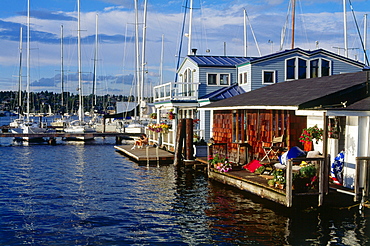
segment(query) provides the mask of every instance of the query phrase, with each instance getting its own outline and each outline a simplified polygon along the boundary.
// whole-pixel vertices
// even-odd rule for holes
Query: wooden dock
[[[23,137],[37,138],[54,139],[59,137],[65,139],[69,138],[84,137],[114,137],[116,138],[116,142],[117,144],[121,144],[122,140],[130,140],[136,134],[132,134],[128,135],[127,133],[116,133],[108,132],[104,133],[100,132],[88,133],[75,133],[55,132],[48,132],[50,133],[34,134],[29,134],[7,133],[0,133],[0,137],[22,138]]]
[[[142,148],[137,148],[133,150],[131,149],[133,145],[121,145],[119,146],[114,146],[114,148],[118,150],[118,151],[131,158],[140,164],[147,164],[151,163],[151,164],[155,163],[160,164],[169,163],[173,163],[174,158],[174,154],[173,154],[169,152],[155,147],[149,146]]]

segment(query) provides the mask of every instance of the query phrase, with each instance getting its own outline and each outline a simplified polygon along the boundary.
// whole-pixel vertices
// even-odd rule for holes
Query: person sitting
[[[149,141],[146,134],[141,134],[140,138],[136,141],[135,140],[134,146],[130,149],[134,150],[136,147],[137,145],[139,149],[140,148],[141,148],[146,145],[147,145]]]

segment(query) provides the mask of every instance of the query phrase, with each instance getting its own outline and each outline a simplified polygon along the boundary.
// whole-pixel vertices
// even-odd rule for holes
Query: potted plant
[[[202,139],[197,138],[193,140],[196,140],[193,143],[195,147],[195,156],[198,157],[207,157],[208,152],[208,148],[207,144],[202,137]]]
[[[172,120],[175,119],[176,114],[173,112],[173,108],[172,110],[171,108],[167,114],[168,119]]]
[[[303,129],[301,134],[299,138],[299,141],[304,144],[304,149],[305,151],[309,151],[312,150],[312,144],[313,140],[315,140],[317,145],[319,140],[322,140],[323,133],[323,129],[318,127],[316,124],[315,126],[306,128]]]
[[[294,174],[293,177],[293,189],[297,192],[307,192],[307,191],[315,186],[317,182],[317,175],[316,177],[317,170],[315,166],[313,164],[309,163],[304,163],[306,164],[302,164],[302,166],[298,173]]]
[[[269,186],[270,187],[274,187],[275,185],[275,181],[273,179],[269,179],[271,180],[267,180],[269,181],[267,182]]]
[[[232,170],[232,166],[230,162],[229,162],[227,158],[222,157],[221,158],[219,154],[217,154],[213,157],[211,157],[209,158],[209,162],[211,166],[211,167],[220,172],[227,172],[231,170]]]
[[[151,119],[157,119],[157,113],[151,113],[150,116]]]
[[[285,177],[285,171],[281,169],[275,169],[273,172],[273,177],[275,178],[271,179],[274,181],[275,187],[275,188],[284,189],[285,187],[286,180]]]

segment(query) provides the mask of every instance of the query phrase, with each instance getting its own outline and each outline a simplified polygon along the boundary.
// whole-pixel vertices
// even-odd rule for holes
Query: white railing
[[[174,82],[170,82],[165,84],[156,86],[154,88],[154,102],[170,100],[197,100],[198,98],[198,84],[200,83],[192,83]]]
[[[166,147],[166,149],[174,149],[175,145],[174,137],[174,133],[173,129],[171,129],[166,133],[160,133],[154,132],[146,128],[145,131],[147,136],[148,136],[150,143],[151,144],[155,144],[161,147]]]

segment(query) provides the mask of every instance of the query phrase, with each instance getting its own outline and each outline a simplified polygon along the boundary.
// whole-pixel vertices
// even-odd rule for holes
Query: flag
[[[344,151],[342,151],[335,157],[334,161],[331,166],[331,175],[332,179],[335,184],[342,185],[343,183],[343,179],[342,174],[344,163]]]

